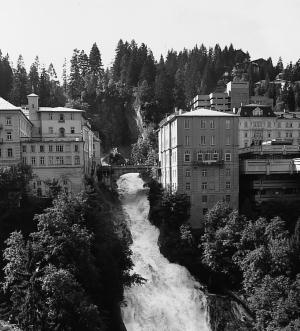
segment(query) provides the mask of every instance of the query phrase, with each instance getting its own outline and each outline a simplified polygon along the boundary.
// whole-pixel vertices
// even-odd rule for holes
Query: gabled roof
[[[28,97],[34,96],[32,97],[37,97],[39,96],[33,93],[29,94]]]
[[[13,105],[1,97],[0,98],[0,110],[20,110],[20,108]]]
[[[39,107],[39,110],[37,111],[44,112],[85,112],[84,110],[68,108],[66,107],[53,107],[55,108],[49,107]]]
[[[191,111],[187,112],[186,112],[177,116],[182,117],[180,116],[187,117],[197,116],[201,117],[204,116],[208,117],[212,116],[217,117],[234,117],[238,116],[232,113],[227,113],[213,110],[202,108]]]

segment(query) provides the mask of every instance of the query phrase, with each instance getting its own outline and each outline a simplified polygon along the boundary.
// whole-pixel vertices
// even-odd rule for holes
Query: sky
[[[202,43],[206,46],[213,46],[218,43],[223,47],[232,43],[235,48],[240,48],[250,53],[252,60],[262,57],[267,58],[271,56],[275,65],[280,55],[284,63],[295,62],[300,58],[300,44],[299,40],[300,22],[300,0],[205,0],[59,0],[0,0],[0,49],[4,54],[8,53],[14,64],[21,53],[28,69],[37,54],[41,63],[48,67],[51,61],[60,76],[65,57],[69,61],[75,48],[82,49],[89,53],[92,45],[95,41],[100,50],[105,67],[112,63],[116,46],[119,39],[128,40],[135,39],[138,44],[144,42],[153,52],[157,60],[161,54],[165,55],[170,48],[179,51],[185,48],[191,48]]]

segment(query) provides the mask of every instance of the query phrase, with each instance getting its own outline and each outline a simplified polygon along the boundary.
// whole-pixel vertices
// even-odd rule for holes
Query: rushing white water
[[[158,229],[151,225],[148,220],[149,204],[147,198],[147,190],[142,187],[144,183],[138,174],[126,174],[121,177],[118,182],[119,191],[122,198],[122,206],[128,216],[129,228],[131,232],[133,241],[131,248],[133,253],[134,271],[147,280],[146,284],[133,286],[125,290],[125,298],[127,305],[122,308],[123,320],[128,331],[196,331],[209,330],[206,322],[205,307],[205,300],[203,294],[199,289],[200,285],[193,278],[184,267],[171,263],[161,255],[157,244],[158,234]]]

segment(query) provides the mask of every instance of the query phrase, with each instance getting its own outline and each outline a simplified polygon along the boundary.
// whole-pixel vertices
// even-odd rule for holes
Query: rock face
[[[252,318],[244,307],[236,301],[226,296],[215,295],[209,294],[207,297],[207,313],[209,320],[210,327],[211,331],[250,331],[254,329],[251,325]]]

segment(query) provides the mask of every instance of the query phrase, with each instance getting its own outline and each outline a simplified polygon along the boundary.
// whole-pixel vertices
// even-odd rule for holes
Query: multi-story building
[[[100,141],[92,131],[89,123],[85,117],[84,111],[80,110],[61,107],[52,108],[48,107],[39,107],[37,95],[33,94],[28,96],[28,106],[24,112],[21,108],[15,107],[2,99],[0,106],[0,119],[3,125],[5,131],[2,138],[5,142],[4,146],[6,158],[0,157],[0,165],[13,164],[19,163],[20,161],[31,166],[33,170],[34,178],[31,183],[32,192],[41,195],[45,195],[48,188],[47,182],[55,178],[66,191],[79,192],[83,187],[83,179],[85,175],[94,173],[96,165],[100,163]],[[7,123],[11,123],[11,128]]]
[[[225,92],[213,92],[208,95],[198,95],[193,99],[192,104],[192,109],[197,110],[195,109],[200,109],[204,108],[223,112],[227,112],[230,111],[230,101],[227,93]]]
[[[21,154],[21,140],[27,138],[31,136],[31,130],[33,126],[29,119],[26,117],[20,108],[16,107],[0,97],[0,165],[5,166],[21,162],[22,159]]]
[[[240,107],[237,113],[239,116],[239,147],[242,148],[248,147],[254,145],[260,145],[264,142],[274,140],[283,142],[287,142],[287,144],[299,145],[300,141],[300,116],[296,113],[274,113],[271,106],[255,104],[251,104]]]
[[[222,200],[226,201],[234,208],[238,208],[239,176],[238,145],[238,116],[231,114],[205,109],[199,109],[184,113],[180,112],[172,114],[160,123],[159,132],[159,158],[161,170],[161,182],[164,188],[168,189],[174,192],[185,193],[190,196],[191,206],[191,216],[190,221],[193,227],[201,227],[204,215],[216,202]]]
[[[227,88],[226,92],[230,98],[231,110],[241,107],[241,105],[245,105],[249,104],[250,99],[249,92],[249,82],[244,80],[239,80],[237,81],[231,81],[227,83]]]

